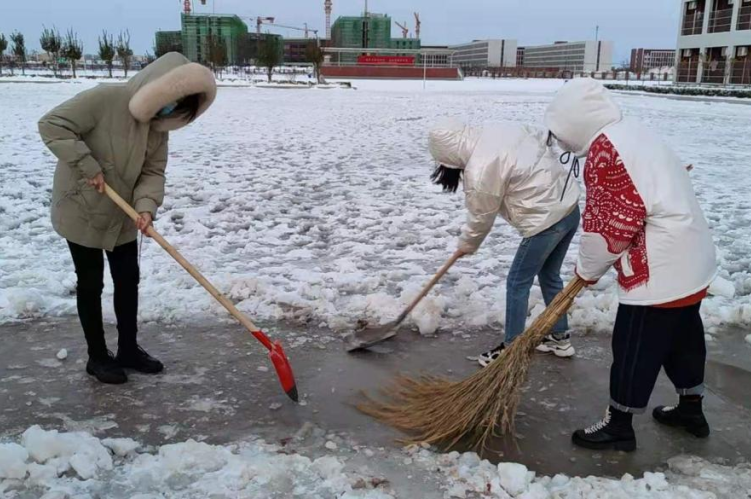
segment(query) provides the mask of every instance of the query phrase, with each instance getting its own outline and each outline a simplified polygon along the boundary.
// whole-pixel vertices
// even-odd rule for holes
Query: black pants
[[[618,410],[638,414],[645,411],[662,367],[680,395],[699,395],[703,394],[706,353],[704,329],[700,313],[700,303],[689,307],[671,309],[637,306],[619,305],[612,341],[613,358],[610,383],[611,405]]]
[[[103,250],[84,247],[68,241],[77,276],[77,305],[78,313],[88,346],[89,357],[100,357],[107,354],[102,315],[101,297],[103,288],[104,270]],[[138,247],[136,241],[116,247],[112,252],[106,251],[114,286],[114,307],[117,320],[119,351],[127,351],[136,348],[137,338],[138,288],[140,277],[138,262]]]

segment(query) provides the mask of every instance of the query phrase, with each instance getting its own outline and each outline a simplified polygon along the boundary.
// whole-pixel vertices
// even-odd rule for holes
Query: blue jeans
[[[580,211],[577,205],[574,211],[553,226],[534,236],[523,239],[510,269],[507,280],[505,343],[508,344],[524,332],[528,311],[530,290],[537,275],[546,306],[563,290],[563,282],[559,274],[568,249],[580,223]],[[568,318],[564,315],[553,328],[553,334],[558,340],[568,336]]]

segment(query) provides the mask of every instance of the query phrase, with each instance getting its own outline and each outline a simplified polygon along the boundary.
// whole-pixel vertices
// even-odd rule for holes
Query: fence
[[[716,10],[710,13],[709,33],[719,33],[731,31],[733,10],[731,7],[730,9]]]
[[[697,11],[693,15],[685,15],[682,30],[682,35],[685,36],[694,35],[698,35],[702,34],[703,26],[704,16],[703,12]]]

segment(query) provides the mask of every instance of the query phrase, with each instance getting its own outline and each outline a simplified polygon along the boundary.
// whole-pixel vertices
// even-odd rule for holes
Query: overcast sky
[[[520,45],[542,44],[560,40],[576,40],[595,39],[595,26],[600,25],[600,39],[615,41],[615,62],[619,63],[629,56],[632,47],[675,48],[678,27],[679,2],[675,0],[436,0],[369,0],[369,11],[390,14],[395,21],[407,22],[412,30],[414,25],[413,11],[421,14],[423,43],[429,45],[450,44],[485,38],[505,38],[518,39]],[[96,53],[97,35],[104,29],[114,33],[129,28],[135,51],[140,54],[153,49],[153,33],[159,29],[179,29],[182,0],[0,0],[0,33],[10,34],[13,30],[20,30],[26,36],[28,49],[39,49],[38,39],[43,25],[55,25],[62,33],[72,26],[82,38],[87,53]],[[306,22],[313,28],[324,29],[323,0],[207,0],[207,7],[196,6],[198,11],[236,14],[242,17],[275,16],[278,23],[299,27]],[[364,10],[364,0],[334,0],[333,18],[342,15],[357,15]],[[295,31],[273,30],[287,36],[299,36]],[[402,36],[394,25],[393,36]]]

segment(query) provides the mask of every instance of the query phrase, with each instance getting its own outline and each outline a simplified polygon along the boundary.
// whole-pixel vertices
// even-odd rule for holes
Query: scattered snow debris
[[[268,372],[269,370],[270,369],[266,366],[258,366],[257,369],[257,371],[262,372]]]
[[[272,403],[269,407],[270,410],[275,411],[280,409],[281,407],[282,409],[283,404],[279,403]]]
[[[136,451],[141,445],[137,442],[128,438],[107,438],[102,440],[102,444],[113,452],[117,457],[124,457]]]
[[[68,357],[68,353],[67,349],[63,348],[64,349],[59,350],[56,355],[56,358],[61,361],[66,359]]]
[[[745,337],[745,341],[750,344],[751,344],[751,334],[750,334]]]
[[[528,490],[529,485],[534,477],[534,472],[529,472],[526,466],[516,463],[500,463],[498,466],[498,474],[500,479],[500,483],[504,490],[514,497],[518,496]]]
[[[336,443],[332,441],[327,441],[325,444],[325,448],[329,450],[334,451],[338,449],[338,447]]]
[[[726,298],[734,298],[736,293],[736,289],[734,283],[727,280],[723,278],[718,276],[711,284],[708,291],[710,295],[714,296],[718,296]]]
[[[26,462],[29,457],[28,451],[22,446],[15,443],[7,443],[5,444],[0,444],[0,479],[23,479],[26,477],[28,468]]]

